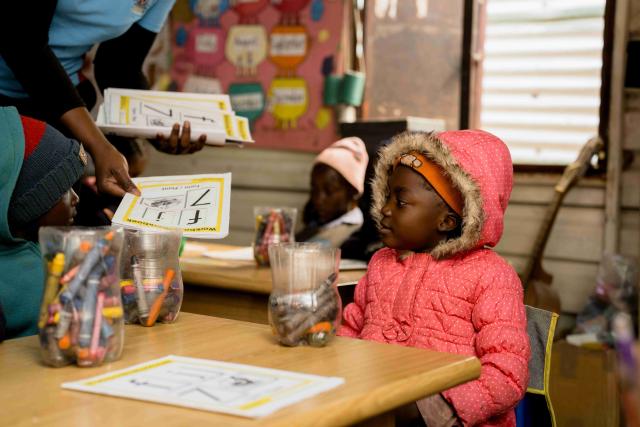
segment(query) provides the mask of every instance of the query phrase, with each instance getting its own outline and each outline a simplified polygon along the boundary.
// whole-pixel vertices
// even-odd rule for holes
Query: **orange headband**
[[[464,204],[462,196],[449,179],[445,175],[444,170],[438,165],[419,152],[412,151],[399,156],[394,163],[394,168],[401,164],[411,168],[424,177],[451,209],[461,216]]]

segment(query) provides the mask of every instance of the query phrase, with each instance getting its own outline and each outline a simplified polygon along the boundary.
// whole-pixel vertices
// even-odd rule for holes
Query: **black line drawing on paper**
[[[210,205],[211,203],[212,202],[205,200],[202,204],[201,202],[206,195],[212,190],[208,188],[194,201],[188,203],[190,207],[201,206]],[[187,200],[191,199],[192,194],[194,198],[196,195],[197,197],[198,192],[202,190],[196,190],[194,191],[190,191],[189,190]]]
[[[184,198],[181,196],[164,196],[166,197],[147,198],[143,198],[141,202],[142,205],[157,209],[169,210],[181,208],[184,203]]]

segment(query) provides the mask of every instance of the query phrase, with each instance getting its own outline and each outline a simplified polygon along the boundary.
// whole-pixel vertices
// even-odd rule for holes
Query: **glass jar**
[[[94,366],[120,359],[124,342],[124,320],[120,296],[119,273],[119,261],[122,248],[123,228],[43,227],[39,231],[39,240],[46,271],[44,291],[38,327],[42,354],[45,363],[52,366],[62,366],[75,361],[79,366]]]
[[[179,252],[182,234],[180,230],[163,230],[157,231],[126,229],[125,234],[125,241],[121,274],[122,301],[124,307],[126,323],[139,323],[145,326],[153,326],[157,321],[167,323],[174,322],[178,317],[183,298],[183,284],[179,264]]]
[[[273,287],[269,299],[269,321],[273,332],[281,344],[289,346],[305,345],[324,346],[335,334],[340,324],[342,303],[336,286],[340,259],[340,249],[328,248],[316,243],[283,243],[269,246]]]

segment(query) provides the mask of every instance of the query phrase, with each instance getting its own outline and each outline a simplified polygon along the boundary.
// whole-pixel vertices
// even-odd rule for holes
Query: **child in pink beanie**
[[[305,241],[321,243],[331,247],[337,248],[362,226],[364,215],[356,203],[364,191],[365,175],[368,162],[368,156],[364,142],[360,138],[350,137],[339,140],[324,150],[316,157],[311,175],[311,191],[310,198],[305,207],[303,218],[306,227],[295,237],[299,241]]]

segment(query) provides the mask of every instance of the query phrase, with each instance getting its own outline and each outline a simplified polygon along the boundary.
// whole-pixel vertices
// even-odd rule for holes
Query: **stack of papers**
[[[155,138],[159,133],[168,137],[174,124],[189,121],[191,126],[191,138],[194,142],[204,133],[207,137],[206,144],[211,145],[223,145],[227,143],[253,143],[250,131],[248,119],[235,115],[231,108],[229,95],[203,94],[109,88],[104,92],[104,103],[100,106],[96,122],[103,133],[129,137]]]

